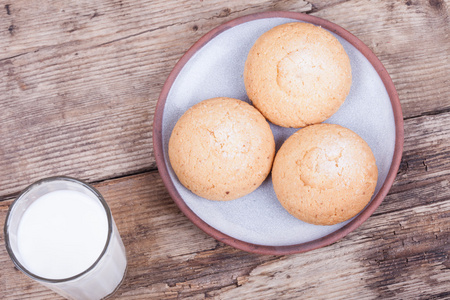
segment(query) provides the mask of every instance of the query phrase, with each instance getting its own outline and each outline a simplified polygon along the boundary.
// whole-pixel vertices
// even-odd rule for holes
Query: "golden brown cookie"
[[[338,125],[326,124],[319,124],[306,127],[298,131],[286,140],[275,157],[272,173],[273,186],[278,199],[284,208],[291,214],[299,219],[309,223],[320,225],[332,225],[349,219],[361,211],[369,202],[377,184],[378,171],[373,153],[367,143],[353,131]]]
[[[242,101],[230,98],[221,97],[203,101],[195,105],[185,112],[177,122],[172,132],[169,142],[169,158],[173,169],[181,183],[197,195],[212,200],[230,200],[238,198],[250,193],[260,186],[270,172],[275,152],[275,144],[273,135],[268,123],[259,111],[252,106]]]
[[[328,118],[337,111],[344,101],[350,90],[352,79],[350,61],[343,47],[333,35],[324,29],[307,23],[296,22],[276,26],[259,37],[249,52],[245,65],[244,76],[244,81],[247,93],[254,106],[270,121],[275,124],[286,127],[301,127],[322,122]]]

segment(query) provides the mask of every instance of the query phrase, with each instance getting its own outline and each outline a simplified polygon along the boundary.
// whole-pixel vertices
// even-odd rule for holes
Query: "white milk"
[[[99,258],[106,245],[108,233],[108,220],[106,211],[95,195],[72,190],[58,190],[42,195],[29,206],[23,215],[17,230],[17,251],[16,255],[21,264],[33,274],[51,280],[40,282],[69,299],[100,299],[112,293],[121,282],[125,274],[127,261],[124,247],[114,222],[111,218],[112,226],[111,239],[106,251],[94,268],[82,275],[70,280],[60,281],[59,280],[78,275],[92,266]]]
[[[61,279],[74,276],[86,270],[97,260],[106,244],[108,229],[107,217],[105,211],[99,202],[80,192],[65,190],[51,192],[42,196],[33,203],[24,214],[18,228],[18,247],[24,266],[31,272],[41,277],[52,279]]]

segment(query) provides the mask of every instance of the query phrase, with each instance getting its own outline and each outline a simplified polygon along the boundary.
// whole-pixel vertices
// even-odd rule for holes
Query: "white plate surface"
[[[163,116],[162,132],[165,162],[174,185],[181,197],[192,211],[206,223],[225,234],[248,243],[270,246],[284,246],[300,244],[321,238],[344,226],[350,221],[331,226],[320,226],[308,224],[295,218],[285,211],[278,201],[274,192],[270,175],[256,191],[244,197],[232,201],[222,202],[207,200],[197,196],[181,185],[171,167],[168,158],[168,142],[173,128],[177,121],[186,110],[200,101],[215,97],[230,97],[239,99],[250,103],[245,90],[243,79],[244,64],[248,53],[253,44],[261,34],[277,25],[290,22],[299,22],[298,20],[283,18],[266,18],[243,23],[225,31],[214,38],[198,51],[185,65],[174,82],[166,100]],[[393,159],[395,140],[395,125],[393,112],[389,96],[381,79],[369,61],[355,47],[339,36],[333,33],[339,39],[350,58],[353,78],[351,90],[346,100],[337,113],[324,123],[339,124],[356,132],[369,144],[376,158],[379,175],[375,195],[384,183]],[[282,143],[298,129],[284,128],[271,124],[278,150]]]

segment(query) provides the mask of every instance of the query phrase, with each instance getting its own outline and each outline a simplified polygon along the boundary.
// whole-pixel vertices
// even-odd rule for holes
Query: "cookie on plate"
[[[244,75],[245,87],[249,98],[257,109],[272,123],[285,127],[301,127],[322,122],[336,112],[343,103],[350,90],[352,79],[350,60],[343,47],[333,35],[323,28],[307,23],[296,22],[276,26],[259,37],[250,50],[245,64]]]
[[[205,100],[195,105],[185,112],[177,122],[171,134],[168,151],[171,165],[180,182],[187,188],[197,195],[210,200],[230,200],[238,198],[250,193],[260,186],[270,172],[275,154],[275,146],[274,137],[267,121],[257,109],[245,102],[236,99],[221,97]]]
[[[321,225],[330,225],[339,223],[351,218],[360,212],[369,202],[374,192],[377,182],[378,172],[374,156],[368,144],[359,136],[351,130],[338,125],[328,124],[316,124],[301,129],[287,139],[278,152],[275,158],[272,173],[274,189],[278,199],[284,208],[292,215],[299,219],[312,224]]]

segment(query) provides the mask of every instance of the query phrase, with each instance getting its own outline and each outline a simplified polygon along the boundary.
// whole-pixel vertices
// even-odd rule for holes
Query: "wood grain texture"
[[[393,196],[402,198],[405,208],[396,210],[390,209],[392,194],[382,204],[379,211],[355,231],[340,241],[328,247],[302,254],[281,257],[256,255],[240,251],[222,244],[203,233],[181,214],[167,193],[157,172],[143,174],[109,181],[96,185],[110,206],[127,250],[129,268],[125,281],[113,299],[174,299],[181,298],[202,299],[206,298],[221,299],[296,299],[301,298],[334,299],[389,298],[404,299],[449,296],[450,268],[448,257],[450,253],[450,197],[429,199],[426,203],[418,204],[416,198],[409,198],[409,190],[396,192]],[[26,298],[27,294],[38,299],[58,299],[59,297],[27,278],[13,267],[5,252],[4,247],[0,245],[0,265],[4,271],[0,276],[0,295],[2,299]],[[435,185],[449,184],[450,174],[442,176],[435,174]],[[0,207],[0,223],[4,221],[6,210],[11,201],[3,201]],[[416,194],[421,195],[428,187],[415,187]],[[410,147],[409,151],[420,149],[420,145],[415,144]],[[405,128],[409,128],[412,121],[408,121]],[[428,171],[422,169],[421,176]],[[421,133],[428,132],[425,127]]]
[[[434,115],[430,115],[409,119],[405,121],[405,130],[406,134],[402,161],[394,184],[390,191],[389,196],[384,202],[384,205],[377,210],[375,214],[390,211],[395,211],[437,202],[450,199],[450,112]],[[417,193],[417,189],[421,190],[420,194]]]
[[[4,223],[5,216],[15,194],[35,180],[50,175],[69,175],[94,183],[109,204],[127,250],[129,266],[125,281],[112,299],[441,299],[450,299],[450,81],[450,35],[449,0],[358,1],[354,0],[300,1],[296,0],[206,1],[128,1],[124,0],[104,1],[50,1],[0,0],[0,109],[3,113],[0,123],[0,224]],[[335,22],[353,33],[372,49],[386,67],[397,88],[405,118],[405,144],[402,162],[395,182],[389,194],[375,213],[359,228],[333,245],[302,254],[286,256],[263,256],[239,251],[216,241],[194,226],[179,210],[170,198],[155,168],[151,133],[154,109],[161,87],[176,62],[189,47],[210,29],[239,16],[269,10],[287,10],[309,13]],[[4,247],[4,235],[0,231],[0,299],[61,299],[57,295],[28,278],[14,267]]]
[[[304,298],[327,299],[375,299],[422,299],[450,297],[448,287],[450,283],[450,205],[448,159],[449,130],[438,130],[436,124],[448,123],[450,113],[405,120],[405,130],[411,134],[405,141],[404,163],[409,166],[400,170],[396,184],[374,215],[355,231],[331,246],[302,254],[286,256],[262,256],[239,251],[216,241],[195,227],[178,209],[170,198],[157,172],[153,172],[103,182],[96,185],[109,204],[126,247],[129,260],[128,274],[123,284],[113,299],[175,299],[179,298],[200,299],[293,299]],[[0,245],[0,267],[6,271],[0,274],[0,299],[26,299],[27,295],[34,299],[60,299],[57,295],[35,283],[14,268],[2,245]],[[2,224],[11,200],[0,202],[0,221]],[[440,163],[433,163],[429,153],[440,153],[445,156]],[[429,161],[428,168],[414,161]],[[2,232],[0,238],[3,244]]]
[[[449,109],[449,32],[448,3],[443,1],[384,1],[369,3],[362,1],[249,1],[138,1],[54,1],[42,4],[22,0],[16,1],[0,0],[0,11],[0,88],[0,108],[4,115],[0,123],[2,142],[0,149],[0,184],[3,195],[13,195],[36,179],[53,175],[69,175],[93,182],[155,169],[151,137],[153,114],[160,90],[171,69],[186,50],[206,32],[228,20],[251,13],[272,10],[287,10],[310,13],[330,20],[351,31],[370,47],[386,66],[398,89],[404,113],[407,118]]]
[[[409,118],[433,111],[445,111],[450,109],[450,91],[449,87],[450,71],[450,31],[449,1],[435,0],[409,0],[405,1],[376,1],[372,2],[360,1],[317,1],[318,11],[312,14],[327,19],[340,25],[358,37],[374,52],[384,65],[393,80],[398,92],[401,101],[404,117]]]
[[[159,93],[164,82],[175,63],[192,44],[208,31],[228,20],[250,13],[271,9],[276,10],[308,11],[312,6],[302,1],[252,1],[244,3],[237,0],[225,3],[218,1],[205,3],[201,1],[91,2],[56,1],[49,5],[31,4],[27,1],[16,1],[12,3],[2,0],[0,6],[5,8],[0,19],[0,77],[4,78],[0,83],[0,108],[6,117],[2,118],[0,132],[2,137],[0,169],[0,183],[3,195],[9,195],[17,192],[36,179],[57,174],[69,175],[92,182],[144,171],[155,168],[151,137],[153,114]],[[13,32],[9,31],[10,26],[15,26]]]
[[[189,28],[194,31],[201,30],[209,30],[221,23],[239,16],[263,10],[291,10],[301,12],[306,12],[312,10],[312,5],[305,1],[270,1],[252,0],[245,3],[234,1],[227,2],[216,0],[205,3],[201,1],[164,1],[160,0],[152,1],[146,0],[137,2],[124,0],[112,1],[49,1],[45,4],[35,3],[24,0],[14,1],[2,0],[2,5],[5,9],[2,13],[2,20],[0,24],[2,29],[1,34],[2,39],[7,41],[2,47],[1,59],[33,52],[42,48],[69,45],[73,48],[74,44],[94,47],[103,44],[115,42],[119,40],[128,39],[132,42],[132,38],[153,31],[161,30],[171,26],[198,22],[197,29]]]

